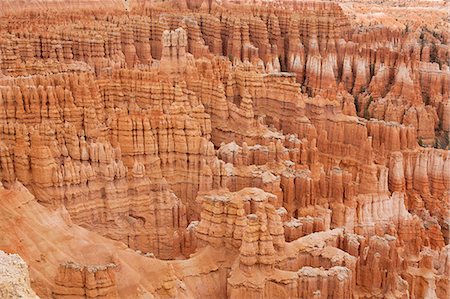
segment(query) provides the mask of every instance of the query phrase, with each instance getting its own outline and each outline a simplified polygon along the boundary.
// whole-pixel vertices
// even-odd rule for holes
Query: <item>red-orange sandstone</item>
[[[365,2],[190,0],[150,1],[0,0],[0,298],[18,298],[127,298],[448,298],[450,294],[449,226],[450,222],[450,80],[447,2],[390,0]]]

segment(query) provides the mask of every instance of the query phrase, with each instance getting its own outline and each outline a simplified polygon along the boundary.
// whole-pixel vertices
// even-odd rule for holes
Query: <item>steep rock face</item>
[[[276,217],[276,212],[273,205],[266,206],[275,202],[276,198],[273,194],[264,192],[260,189],[254,188],[246,188],[233,194],[223,190],[223,192],[218,194],[205,195],[201,195],[199,199],[202,203],[202,211],[200,216],[201,220],[196,229],[197,238],[202,241],[199,246],[203,243],[216,247],[240,248],[244,239],[247,219],[244,215],[257,213],[259,210],[271,209],[272,217]],[[279,236],[281,227],[279,222],[278,227],[273,229],[278,235],[280,242],[283,238]],[[248,218],[253,220],[253,217]]]
[[[3,235],[0,246],[7,251],[14,251],[26,257],[30,265],[31,285],[41,298],[73,296],[90,296],[94,298],[105,295],[112,296],[118,293],[118,298],[160,297],[197,298],[206,293],[193,291],[200,281],[207,281],[212,284],[218,278],[213,275],[223,259],[221,252],[204,250],[198,257],[183,261],[165,261],[157,259],[152,255],[129,249],[124,243],[105,238],[73,223],[68,212],[63,208],[53,211],[39,204],[33,196],[21,184],[17,183],[7,189],[0,189],[2,219],[0,223],[1,230],[9,233]],[[221,288],[217,286],[208,289],[209,295],[220,296]],[[192,284],[188,289],[181,283],[185,279],[186,284]],[[211,258],[207,263],[203,262],[206,255]]]
[[[239,298],[243,296],[258,296],[264,298],[272,298],[273,296],[290,297],[312,296],[322,294],[332,298],[352,298],[353,283],[352,272],[348,267],[354,269],[354,259],[350,256],[336,258],[333,262],[325,262],[330,254],[336,257],[342,254],[340,250],[332,246],[319,249],[312,255],[325,259],[321,262],[308,259],[308,245],[299,247],[297,242],[286,246],[280,254],[271,259],[281,260],[280,267],[275,268],[269,257],[270,241],[265,240],[262,255],[265,259],[256,259],[257,263],[250,262],[245,254],[248,250],[248,246],[241,247],[239,267],[232,268],[231,276],[228,280],[230,298]],[[249,224],[254,235],[259,231],[254,218]],[[322,246],[310,239],[299,238],[304,244],[316,243],[311,246]],[[326,235],[320,235],[319,239],[331,241],[334,236]],[[326,269],[317,267],[318,263],[327,264]]]
[[[448,217],[450,202],[450,161],[448,153],[449,97],[448,35],[438,21],[446,5],[436,1],[383,1],[388,6],[382,14],[371,14],[370,9],[382,9],[377,3],[334,3],[310,1],[106,1],[102,7],[98,1],[66,1],[64,6],[53,0],[20,2],[21,8],[14,9],[11,1],[3,0],[0,11],[0,203],[0,250],[19,253],[30,266],[31,285],[41,297],[198,298],[444,298],[448,297]],[[421,9],[403,9],[410,5]]]
[[[320,244],[321,236],[311,240],[307,239],[299,239],[291,244],[285,244],[281,219],[281,214],[273,205],[275,197],[258,189],[251,189],[247,188],[235,193],[231,193],[223,190],[219,193],[213,193],[200,196],[199,200],[203,202],[200,222],[195,228],[199,246],[225,247],[236,256],[237,260],[233,265],[228,280],[228,298],[240,298],[250,296],[259,296],[270,298],[274,296],[288,296],[296,297],[309,295],[318,290],[310,288],[306,292],[299,287],[310,285],[327,284],[331,287],[328,291],[336,298],[352,296],[352,278],[350,269],[355,270],[355,259],[332,245],[337,246],[336,239],[342,231],[336,231],[331,234],[324,234],[322,238],[329,239],[330,246]],[[332,265],[329,270],[314,268],[322,264],[322,260],[328,260],[333,256],[341,256],[342,260],[333,258]]]
[[[117,288],[115,283],[114,268],[117,266],[113,264],[101,265],[96,265],[82,266],[72,263],[67,263],[59,266],[58,274],[55,280],[57,286],[53,293],[53,298],[63,298],[67,297],[74,298],[100,298],[104,297],[111,298],[118,298]]]
[[[177,254],[178,249],[172,250],[172,246],[179,247],[180,232],[175,231],[186,227],[186,210],[184,206],[168,187],[166,181],[162,180],[161,172],[152,172],[153,183],[146,174],[146,170],[159,165],[159,159],[154,144],[147,143],[148,163],[125,159],[129,152],[140,152],[127,149],[128,140],[125,133],[119,135],[112,125],[112,133],[117,138],[107,142],[108,133],[104,126],[98,126],[100,121],[105,122],[105,109],[84,108],[90,105],[104,107],[97,88],[93,86],[92,78],[74,75],[57,82],[57,77],[46,78],[49,82],[47,88],[29,86],[22,95],[20,89],[16,89],[16,98],[9,87],[4,88],[6,103],[11,103],[11,114],[6,116],[2,124],[2,138],[6,143],[3,148],[17,148],[17,155],[11,156],[11,163],[2,167],[2,179],[11,182],[16,178],[24,182],[26,186],[33,189],[40,201],[50,206],[57,206],[63,203],[76,222],[117,240],[122,240],[133,248],[154,252],[162,257],[170,258]],[[86,99],[81,91],[75,87],[73,93],[59,85],[54,89],[50,84],[68,84],[72,81],[91,82],[92,92],[87,91],[88,103],[78,102],[81,98]],[[155,230],[154,224],[163,219],[171,220],[167,222],[170,231]],[[60,94],[64,95],[60,104],[54,101]],[[153,134],[148,130],[147,140],[151,140]],[[163,238],[166,245],[158,245]],[[31,120],[22,122],[25,117]],[[20,122],[13,121],[14,116]],[[98,199],[103,197],[107,202]],[[143,146],[143,140],[138,146]],[[41,123],[34,122],[40,119]],[[123,146],[121,151],[120,140]]]
[[[161,66],[160,70],[169,74],[176,73],[183,73],[186,69],[186,64],[187,56],[186,58],[187,37],[186,32],[180,28],[173,31],[164,30],[162,37],[162,43]]]

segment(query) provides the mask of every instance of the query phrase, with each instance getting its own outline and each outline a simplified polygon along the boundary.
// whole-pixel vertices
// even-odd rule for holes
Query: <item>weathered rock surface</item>
[[[64,298],[68,297],[73,298],[118,298],[117,287],[115,281],[115,276],[114,272],[115,264],[81,266],[75,263],[70,262],[65,264],[60,265],[55,281],[57,285],[52,295],[55,298]]]
[[[441,1],[402,0],[321,2],[317,1],[227,1],[185,0],[157,1],[62,1],[44,0],[20,1],[0,0],[0,243],[0,250],[19,254],[29,266],[31,286],[41,298],[445,298],[449,297],[450,129],[450,82],[448,21],[445,12],[449,4]],[[19,292],[34,296],[20,262]]]
[[[30,281],[27,264],[23,260],[19,255],[15,254],[8,254],[0,250],[0,294],[1,298],[10,299],[16,298],[33,299],[37,299],[39,298],[32,289],[30,285]]]

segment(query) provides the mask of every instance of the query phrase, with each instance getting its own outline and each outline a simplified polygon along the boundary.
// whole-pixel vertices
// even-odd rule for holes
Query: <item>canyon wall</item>
[[[19,254],[29,266],[32,289],[43,298],[447,298],[449,294],[450,128],[450,79],[448,35],[437,20],[425,23],[374,17],[357,2],[283,1],[207,1],[197,0],[149,1],[78,1],[28,1],[22,3],[0,0],[0,230],[0,250]],[[449,4],[436,3],[436,19]],[[27,290],[26,274],[20,283]],[[374,19],[366,22],[361,19],[365,14]]]

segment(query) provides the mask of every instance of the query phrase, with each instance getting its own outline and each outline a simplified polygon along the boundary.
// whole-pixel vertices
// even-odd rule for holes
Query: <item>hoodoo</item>
[[[449,2],[438,0],[323,1],[289,0],[89,0],[0,0],[0,298],[233,298],[378,299],[450,298],[450,67]]]

